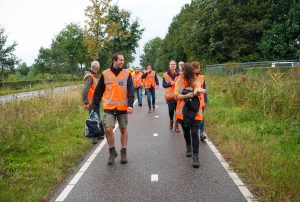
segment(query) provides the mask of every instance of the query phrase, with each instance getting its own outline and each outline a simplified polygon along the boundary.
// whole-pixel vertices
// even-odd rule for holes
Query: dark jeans
[[[140,88],[135,88],[135,91],[137,95],[138,103],[140,105],[142,105],[142,87],[138,87]]]
[[[203,120],[201,122],[200,129],[200,133],[204,132],[204,117]],[[204,114],[204,111],[205,107],[202,108]]]
[[[173,121],[174,117],[174,116],[176,109],[177,102],[174,100],[170,101],[167,102],[169,111],[169,116],[171,121]]]
[[[184,121],[180,121],[180,123],[182,127],[184,133],[184,137],[186,142],[186,146],[192,146],[193,152],[193,154],[198,154],[199,152],[199,134],[198,136],[199,127],[200,127],[198,123],[194,123],[190,126],[186,126],[183,122]]]
[[[151,109],[151,105],[154,109],[155,105],[155,89],[153,88],[149,88],[147,89],[146,90],[147,96],[147,100],[149,109]],[[152,105],[151,102],[151,96],[152,98]]]

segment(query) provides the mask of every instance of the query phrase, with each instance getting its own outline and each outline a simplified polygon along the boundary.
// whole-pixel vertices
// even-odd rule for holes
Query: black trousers
[[[199,135],[198,135],[200,128],[200,122],[196,121],[190,126],[186,126],[183,121],[180,121],[180,123],[184,133],[184,137],[186,142],[186,145],[187,147],[192,146],[193,152],[193,154],[198,154],[199,152]]]
[[[169,114],[170,120],[173,121],[174,117],[174,116],[176,109],[177,102],[174,100],[175,101],[170,101],[166,104],[168,104]]]

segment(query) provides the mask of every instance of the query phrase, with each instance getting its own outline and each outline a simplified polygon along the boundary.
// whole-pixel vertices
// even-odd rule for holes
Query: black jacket
[[[96,109],[100,104],[100,102],[102,99],[103,95],[105,91],[106,86],[104,82],[104,78],[103,73],[102,73],[97,86],[94,93],[93,101],[92,105],[92,109]],[[130,73],[127,80],[128,104],[128,107],[133,107],[134,99],[134,88],[133,81]],[[111,65],[110,69],[117,77],[118,75],[122,69],[117,68],[119,69],[113,67],[113,65]],[[127,113],[127,111],[121,111],[114,109],[116,110],[104,110],[104,112],[109,113],[116,113],[118,114],[123,113]]]

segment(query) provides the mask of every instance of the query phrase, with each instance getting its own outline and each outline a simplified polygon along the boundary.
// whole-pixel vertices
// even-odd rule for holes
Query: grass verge
[[[281,83],[279,90],[277,80],[268,79],[266,75],[260,79],[261,89],[256,89],[248,86],[253,84],[251,75],[245,75],[251,84],[242,82],[237,85],[232,82],[238,75],[224,76],[209,75],[207,78],[207,84],[209,95],[209,105],[205,111],[206,129],[210,137],[222,152],[224,156],[230,163],[234,170],[238,172],[256,195],[259,201],[300,201],[300,133],[299,135],[300,128],[299,113],[300,81],[291,77],[287,77]],[[260,97],[264,90],[274,97]],[[258,97],[253,97],[255,96],[249,92],[257,90]],[[266,102],[260,105],[254,105],[254,103]],[[298,85],[298,88],[292,88],[291,85]],[[286,113],[291,107],[290,116]],[[252,101],[258,98],[268,100],[262,100]],[[290,98],[289,93],[296,96]],[[285,103],[290,106],[280,106]],[[232,91],[233,85],[236,91]],[[271,88],[266,89],[267,85]],[[259,84],[255,87],[259,88]]]
[[[56,94],[43,97],[8,103],[4,105],[0,105],[1,116],[0,117],[0,184],[0,201],[42,201],[64,177],[75,169],[76,162],[91,148],[91,144],[83,135],[84,121],[87,116],[87,112],[81,107],[80,90],[75,91],[70,91],[64,94]]]

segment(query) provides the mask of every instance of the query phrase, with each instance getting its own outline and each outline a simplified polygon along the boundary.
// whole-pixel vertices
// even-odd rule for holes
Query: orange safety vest
[[[202,88],[203,88],[204,82],[204,75],[200,75],[200,73],[197,77],[197,81],[200,83],[201,87]],[[204,95],[202,92],[200,95],[201,100],[200,104],[202,105],[200,106],[206,106],[206,103],[204,101]]]
[[[145,87],[146,89],[151,88],[151,87],[156,88],[156,84],[155,77],[156,73],[155,71],[151,71],[150,75],[149,72],[145,79]]]
[[[105,89],[102,100],[103,102],[103,109],[106,110],[112,110],[116,109],[119,111],[126,111],[128,106],[127,85],[127,80],[130,73],[129,70],[123,69],[120,71],[117,77],[116,76],[110,69],[108,69],[103,72],[104,81],[105,85]]]
[[[183,107],[185,103],[184,100],[177,100],[176,113],[176,119],[183,120],[183,112],[182,114]],[[181,93],[184,88],[187,87],[187,83],[186,80],[181,77],[177,81],[180,93]],[[197,114],[195,118],[195,120],[203,120],[203,114],[201,102],[201,96],[202,95],[198,96],[200,103],[199,109]]]
[[[166,88],[165,89],[165,99],[168,100],[172,100],[174,99],[174,95],[175,85],[171,85],[170,87]],[[164,76],[163,74],[165,80],[167,83],[171,83],[172,81],[176,82],[178,78],[178,76],[176,76],[174,80],[170,77],[168,73],[166,72],[165,74],[164,72]]]
[[[98,83],[98,81],[97,77],[93,74],[88,72],[89,73],[85,73],[83,80],[83,84],[85,79],[85,78],[89,76],[92,76],[93,80],[93,81],[88,93],[88,105],[92,105],[93,98],[94,94],[94,92]]]
[[[134,88],[140,88],[138,87],[142,86],[142,81],[141,76],[142,78],[142,73],[141,72],[137,73],[133,72],[135,73],[132,73],[133,82],[134,84]]]

